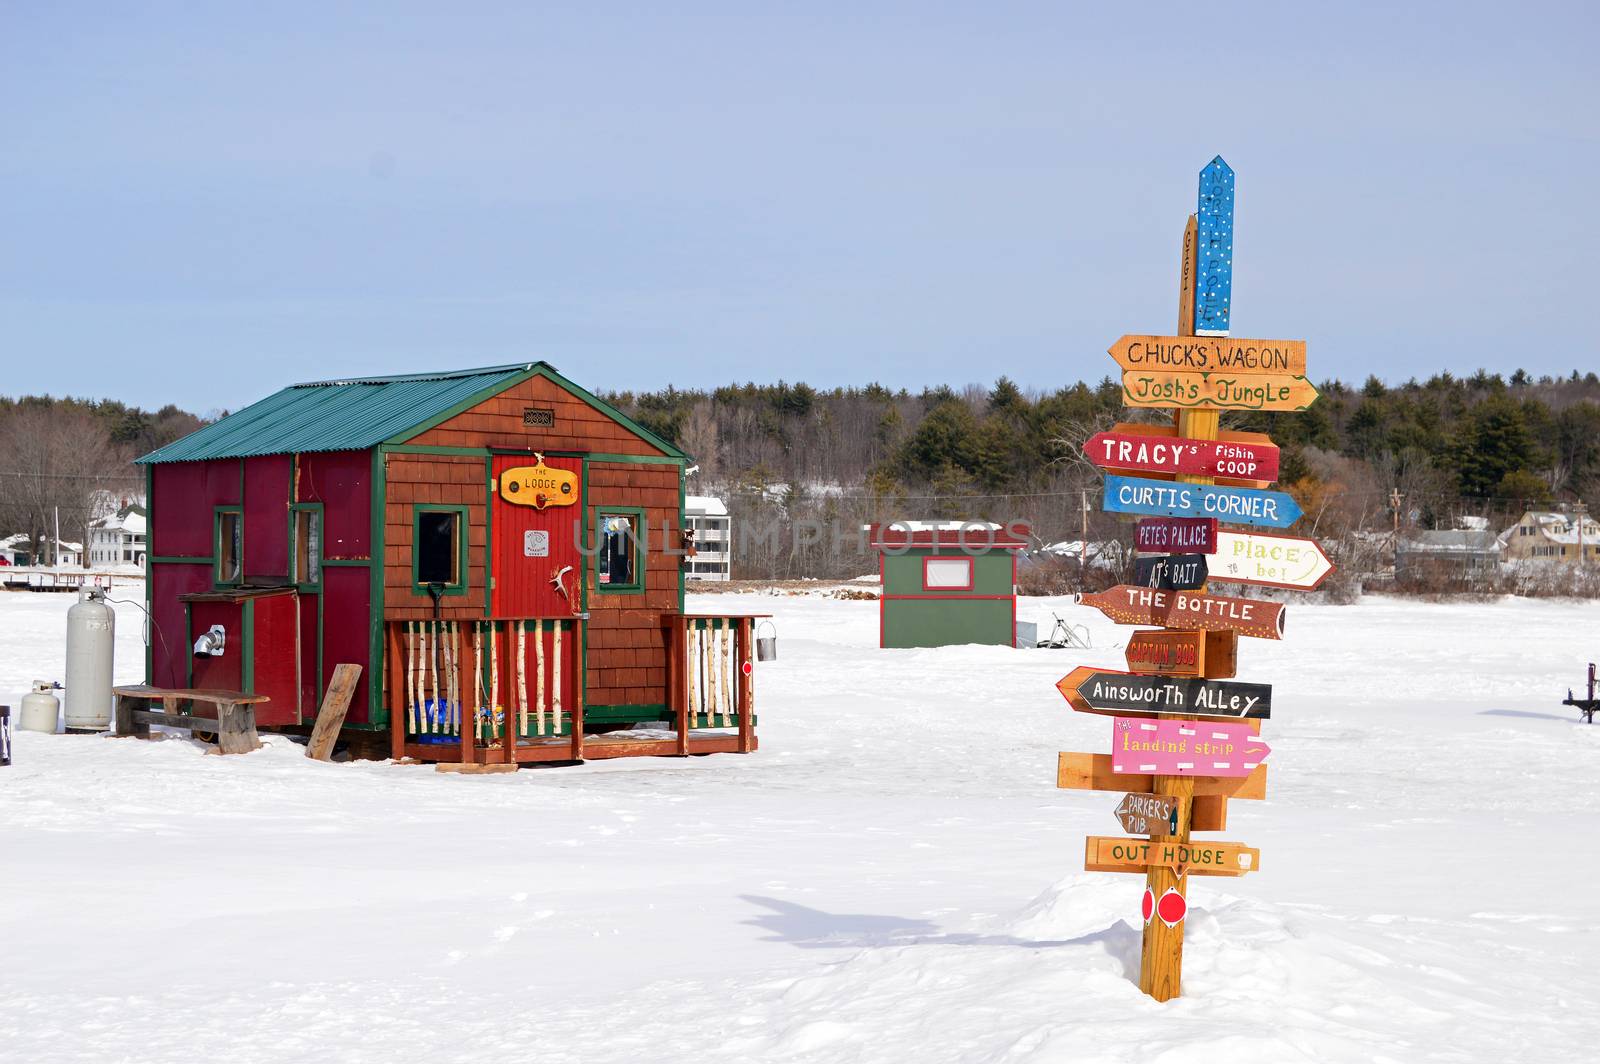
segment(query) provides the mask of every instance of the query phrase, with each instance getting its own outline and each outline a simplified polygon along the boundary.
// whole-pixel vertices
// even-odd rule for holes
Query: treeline
[[[1099,473],[1080,456],[1084,439],[1118,422],[1157,421],[1170,415],[1122,407],[1120,386],[1110,379],[1048,391],[1024,390],[1003,377],[991,387],[931,388],[917,393],[874,386],[825,390],[789,383],[609,395],[623,411],[693,454],[701,468],[690,489],[729,496],[737,520],[873,520],[934,517],[1033,521],[1042,542],[1115,538],[1121,526],[1099,514]],[[1493,528],[1526,508],[1576,501],[1600,507],[1600,378],[1593,373],[1536,378],[1520,370],[1508,377],[1481,371],[1465,378],[1446,373],[1391,386],[1373,376],[1357,388],[1337,380],[1318,383],[1322,398],[1307,412],[1288,414],[1224,413],[1223,428],[1268,432],[1282,448],[1281,486],[1295,494],[1310,517],[1301,530],[1324,536],[1399,527],[1450,528],[1467,516],[1486,518]],[[820,556],[782,549],[736,559],[751,576],[844,575],[860,560]]]
[[[60,525],[62,539],[88,544],[87,525],[125,499],[142,493],[144,479],[131,463],[133,459],[196,429],[205,422],[171,404],[153,412],[116,401],[29,396],[13,399],[0,396],[0,539],[20,532],[29,537],[29,553],[49,556],[41,547]]]

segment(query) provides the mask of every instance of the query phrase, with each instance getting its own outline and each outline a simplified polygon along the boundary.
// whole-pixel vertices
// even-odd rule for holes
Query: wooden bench
[[[219,751],[223,754],[248,753],[260,747],[255,726],[254,705],[270,701],[269,696],[214,689],[168,689],[144,685],[114,686],[116,735],[148,739],[151,725],[215,732]],[[212,704],[217,709],[214,717],[178,713],[177,709],[184,702]],[[138,708],[156,702],[162,703],[162,711]]]

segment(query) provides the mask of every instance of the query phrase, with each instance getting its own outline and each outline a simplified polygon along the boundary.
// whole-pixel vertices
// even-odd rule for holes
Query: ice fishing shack
[[[157,687],[237,690],[270,698],[255,707],[258,728],[309,731],[336,664],[358,663],[363,669],[341,736],[348,742],[426,761],[486,765],[638,755],[746,752],[755,749],[752,616],[685,614],[684,453],[541,362],[447,372],[321,381],[290,386],[142,458],[150,515],[147,593],[152,622],[145,681]]]
[[[1016,555],[1028,546],[1026,526],[1002,526],[988,522],[932,521],[904,521],[870,527],[870,541],[880,560],[880,648],[933,647],[964,644],[1014,645],[1016,635]]]

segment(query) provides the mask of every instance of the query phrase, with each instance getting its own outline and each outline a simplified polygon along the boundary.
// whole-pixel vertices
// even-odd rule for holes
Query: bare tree
[[[84,545],[85,555],[79,560],[87,562],[88,529],[109,493],[118,488],[126,489],[134,480],[128,448],[112,443],[102,421],[87,411],[21,406],[0,413],[0,521],[4,528],[28,534],[32,556],[39,559],[43,542],[52,538],[58,518],[63,535],[78,538]],[[51,551],[51,562],[57,561],[56,552]]]

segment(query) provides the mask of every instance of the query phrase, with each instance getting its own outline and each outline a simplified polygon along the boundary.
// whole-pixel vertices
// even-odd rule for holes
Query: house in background
[[[1523,561],[1528,560],[1572,564],[1582,561],[1600,563],[1600,523],[1591,515],[1554,511],[1539,511],[1529,510],[1499,537],[1507,561]]]
[[[89,561],[91,566],[134,566],[143,567],[146,553],[147,515],[143,506],[129,504],[108,515],[93,522],[90,527]]]
[[[1493,532],[1485,528],[1418,531],[1400,539],[1396,547],[1395,574],[1397,581],[1434,574],[1456,577],[1492,573],[1497,569],[1502,556],[1501,543]]]
[[[717,497],[689,495],[685,499],[685,526],[694,536],[695,554],[684,571],[687,579],[729,581],[731,576],[731,522],[725,502]]]

